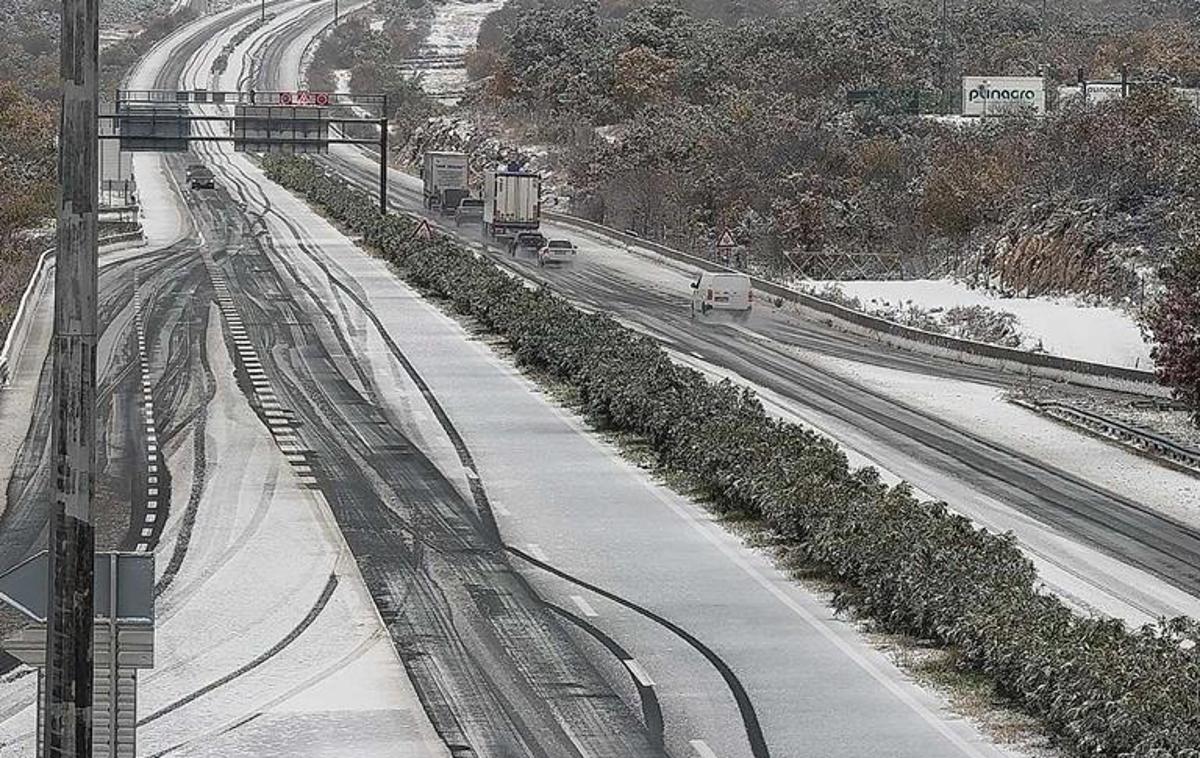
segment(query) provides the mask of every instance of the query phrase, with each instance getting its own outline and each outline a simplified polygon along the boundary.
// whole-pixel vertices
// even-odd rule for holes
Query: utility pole
[[[939,84],[941,92],[942,110],[943,115],[948,114],[950,106],[948,91],[949,85],[948,78],[948,63],[947,59],[948,51],[947,37],[948,29],[948,0],[941,0],[939,46],[940,50],[939,75]]]
[[[1048,78],[1050,64],[1048,34],[1048,0],[1042,0],[1041,35],[1042,56],[1043,68],[1043,76]]]
[[[52,351],[53,390],[52,463],[55,496],[50,508],[48,568],[50,595],[47,612],[46,669],[42,755],[46,758],[90,758],[92,754],[94,531],[91,523],[94,473],[97,318],[98,93],[99,0],[63,0],[60,65],[62,91],[58,163],[60,187],[57,228],[54,324]]]
[[[379,192],[380,214],[386,216],[388,212],[388,135],[389,125],[387,117],[382,117],[379,122],[380,136],[380,142],[379,146],[380,156]],[[386,103],[384,107],[386,113]]]
[[[339,0],[334,0],[334,18],[333,22],[336,27],[339,22]]]

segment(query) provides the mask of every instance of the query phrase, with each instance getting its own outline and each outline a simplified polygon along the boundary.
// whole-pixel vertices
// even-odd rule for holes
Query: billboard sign
[[[1122,98],[1124,86],[1120,81],[1088,81],[1080,85],[1059,86],[1058,93],[1060,102],[1080,98],[1086,90],[1086,104],[1091,105]],[[1172,88],[1178,97],[1194,109],[1200,112],[1200,89],[1179,87]],[[1130,93],[1144,87],[1156,86],[1149,82],[1130,80],[1127,84]]]
[[[1044,115],[1046,111],[1045,85],[1042,77],[998,77],[965,76],[962,81],[962,113],[966,116],[1007,116]]]

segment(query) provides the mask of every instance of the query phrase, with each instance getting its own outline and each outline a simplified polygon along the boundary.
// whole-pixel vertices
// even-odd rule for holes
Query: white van
[[[740,273],[712,272],[703,272],[691,286],[693,290],[692,303],[692,316],[709,314],[714,311],[729,311],[740,317],[747,317],[753,305],[753,295],[751,281],[748,275]]]

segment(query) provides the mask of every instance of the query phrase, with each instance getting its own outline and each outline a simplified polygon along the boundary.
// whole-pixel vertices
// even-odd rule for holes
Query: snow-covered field
[[[950,280],[914,280],[908,281],[805,282],[818,290],[830,284],[839,285],[846,295],[858,298],[867,310],[910,304],[925,309],[980,305],[1015,314],[1019,320],[1018,329],[1027,337],[1026,346],[1040,345],[1045,352],[1064,357],[1131,368],[1152,369],[1151,350],[1133,316],[1115,308],[1092,306],[1061,298],[1010,298],[968,287],[964,284]]]
[[[467,2],[463,0],[451,0],[436,6],[429,34],[422,54],[428,56],[464,56],[474,48],[480,26],[487,16],[504,5],[506,0],[480,0],[476,2]],[[429,93],[461,93],[467,82],[466,68],[451,68],[433,69],[423,72],[423,86]],[[458,97],[447,97],[443,100],[449,104],[457,103]]]

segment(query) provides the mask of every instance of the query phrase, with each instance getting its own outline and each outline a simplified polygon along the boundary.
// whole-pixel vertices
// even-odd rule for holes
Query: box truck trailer
[[[469,196],[469,157],[463,153],[431,151],[425,153],[422,170],[425,204],[426,208],[440,208],[451,213],[463,198]]]
[[[485,234],[492,237],[507,236],[522,231],[538,230],[540,223],[540,205],[541,179],[539,175],[521,172],[493,171],[486,175],[484,183],[484,202],[483,229]]]

